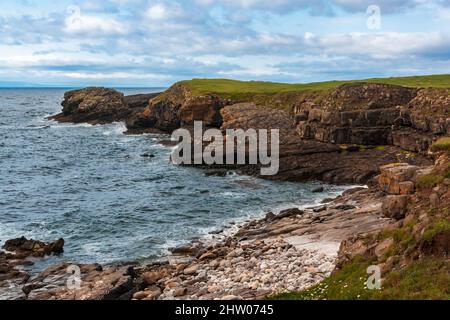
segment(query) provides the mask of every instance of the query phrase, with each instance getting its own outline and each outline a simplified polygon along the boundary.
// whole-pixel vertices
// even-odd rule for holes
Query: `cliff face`
[[[151,127],[167,132],[171,132],[183,126],[190,125],[195,121],[203,121],[205,126],[216,127],[220,127],[222,120],[220,113],[221,109],[230,102],[215,95],[205,95],[197,96],[192,94],[187,86],[180,84],[176,84],[159,96],[151,100],[144,111],[134,118],[130,118],[127,122],[127,126],[132,129]]]
[[[295,109],[298,134],[303,138],[338,144],[385,145],[394,145],[409,151],[423,153],[427,151],[433,139],[433,135],[450,134],[450,120],[449,116],[450,96],[447,89],[416,89],[377,84],[353,84],[339,87],[318,102],[305,101]]]
[[[208,82],[203,80],[201,90],[186,82],[177,83],[162,94],[141,95],[126,97],[114,90],[101,88],[91,88],[67,92],[63,104],[63,113],[52,118],[61,121],[99,123],[106,123],[114,121],[126,121],[129,133],[162,132],[171,132],[181,127],[192,125],[194,121],[203,121],[204,126],[225,129],[281,129],[280,172],[274,179],[297,181],[315,179],[335,183],[366,183],[379,172],[379,166],[399,161],[417,165],[429,165],[426,154],[435,137],[450,134],[450,98],[449,89],[423,89],[372,83],[356,83],[340,85],[332,89],[285,91],[277,86],[278,92],[257,92],[253,86],[273,86],[269,84],[246,83],[246,91],[241,92],[228,83],[224,88],[216,88],[211,84],[205,89]],[[256,175],[260,168],[242,167],[245,173]]]

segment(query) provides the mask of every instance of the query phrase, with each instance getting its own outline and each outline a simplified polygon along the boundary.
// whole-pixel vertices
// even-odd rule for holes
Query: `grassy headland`
[[[305,99],[315,101],[320,101],[322,97],[340,85],[359,83],[372,83],[398,85],[406,87],[429,88],[450,88],[450,75],[443,75],[417,76],[408,77],[376,78],[363,80],[343,81],[332,81],[301,84],[295,84],[255,81],[243,81],[224,79],[194,79],[178,83],[187,87],[192,95],[196,96],[208,94],[214,94],[226,99],[230,99],[234,102],[247,102],[251,101],[260,104],[265,104],[275,108],[290,110],[297,101],[301,101]]]
[[[224,79],[195,79],[181,82],[191,87],[193,93],[199,94],[212,93],[220,95],[234,95],[248,93],[264,93],[268,94],[273,93],[277,93],[303,91],[309,90],[314,91],[324,91],[333,89],[340,85],[365,82],[370,83],[397,85],[408,87],[427,88],[450,88],[450,74],[448,75],[441,75],[419,76],[406,77],[376,78],[363,80],[343,81],[332,81],[301,84],[294,84],[254,81],[243,81]]]

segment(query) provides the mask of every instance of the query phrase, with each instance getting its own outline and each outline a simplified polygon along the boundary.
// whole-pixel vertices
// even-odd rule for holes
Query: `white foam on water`
[[[52,120],[48,123],[50,123],[50,128],[53,129],[58,129],[77,128],[90,128],[94,127],[94,125],[86,123],[75,124],[73,123],[62,123]]]
[[[127,128],[124,122],[116,122],[114,123],[102,126],[103,130],[104,128],[103,134],[107,136],[116,135],[123,135],[127,130]]]
[[[221,225],[202,228],[198,231],[202,235],[200,239],[201,242],[216,243],[224,240],[235,235],[246,224],[251,221],[263,219],[269,211],[276,213],[279,213],[284,210],[295,208],[302,210],[312,207],[323,205],[322,201],[327,198],[335,198],[342,195],[345,191],[360,187],[368,187],[366,186],[360,186],[354,185],[345,187],[329,186],[332,190],[321,194],[311,201],[305,202],[304,201],[287,203],[273,207],[271,210],[257,210],[245,213],[239,217],[224,220]],[[222,231],[216,234],[210,232]]]

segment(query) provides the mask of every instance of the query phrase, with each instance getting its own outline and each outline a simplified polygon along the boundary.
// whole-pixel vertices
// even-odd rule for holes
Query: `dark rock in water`
[[[36,257],[43,257],[46,255],[57,254],[61,254],[63,251],[64,243],[64,239],[60,239],[54,242],[50,243],[46,243],[30,239],[30,241],[24,237],[20,238],[6,241],[3,247],[6,251],[15,252],[16,255],[23,258],[31,256]]]
[[[140,157],[145,158],[155,158],[155,155],[151,154],[146,154],[148,153],[140,155]]]
[[[313,193],[323,193],[325,190],[323,186],[322,187],[318,187],[318,188],[312,190]]]
[[[177,141],[167,140],[163,140],[159,142],[160,144],[164,146],[169,147],[177,146],[180,143]]]
[[[205,176],[212,176],[223,177],[227,176],[227,170],[209,170],[204,173]]]

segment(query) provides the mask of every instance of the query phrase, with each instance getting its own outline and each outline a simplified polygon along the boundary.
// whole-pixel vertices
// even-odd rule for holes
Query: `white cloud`
[[[147,11],[146,15],[149,19],[154,20],[163,20],[167,18],[168,16],[168,14],[166,8],[161,4],[158,4],[151,6]]]
[[[104,34],[106,35],[123,34],[127,33],[127,27],[118,21],[113,18],[105,16],[86,15],[81,13],[80,9],[74,6],[69,8],[69,16],[65,20],[65,31],[69,33],[82,34]]]

